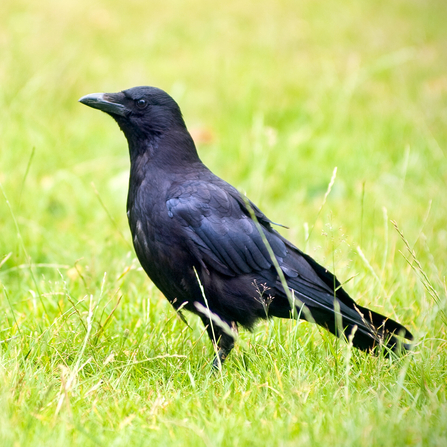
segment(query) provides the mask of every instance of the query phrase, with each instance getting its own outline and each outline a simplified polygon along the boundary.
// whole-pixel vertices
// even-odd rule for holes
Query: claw
[[[213,370],[218,371],[220,371],[225,360],[226,360],[228,353],[227,351],[223,349],[219,349],[219,350],[213,361],[213,365],[212,366]]]

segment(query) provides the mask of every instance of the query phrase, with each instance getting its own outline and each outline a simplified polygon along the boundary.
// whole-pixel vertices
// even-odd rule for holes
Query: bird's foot
[[[223,349],[219,349],[213,361],[212,367],[214,371],[220,371],[222,368],[222,366],[227,357],[229,352],[228,351]]]

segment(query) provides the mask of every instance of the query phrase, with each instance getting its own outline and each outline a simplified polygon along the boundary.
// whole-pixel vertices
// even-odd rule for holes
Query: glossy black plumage
[[[280,235],[272,226],[272,222],[252,203],[229,184],[213,174],[200,160],[193,141],[185,126],[179,107],[171,97],[161,90],[151,87],[136,87],[119,93],[88,95],[80,99],[82,103],[104,111],[115,119],[128,140],[131,164],[127,211],[136,254],[147,274],[177,310],[186,309],[199,315],[207,326],[210,338],[216,340],[220,349],[215,365],[224,360],[234,345],[234,337],[238,324],[250,329],[259,318],[274,317],[290,318],[292,312],[301,318],[313,321],[337,335],[342,331],[346,337],[353,333],[352,344],[361,350],[372,350],[382,344],[395,351],[409,346],[399,343],[394,333],[411,340],[413,336],[406,328],[396,322],[356,304],[344,290],[332,274]],[[286,280],[289,289],[286,293],[281,280]]]

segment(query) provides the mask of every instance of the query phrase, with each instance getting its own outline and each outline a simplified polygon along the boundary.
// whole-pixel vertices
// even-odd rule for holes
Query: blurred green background
[[[446,445],[446,303],[447,197],[447,2],[440,0],[356,1],[230,0],[224,3],[194,0],[139,1],[3,0],[0,10],[0,300],[1,397],[0,436],[3,445],[121,445],[131,440],[137,445],[155,444],[256,445]],[[246,193],[273,220],[291,228],[281,232],[345,280],[350,294],[361,303],[398,319],[417,335],[415,354],[395,363],[353,352],[310,325],[276,321],[260,325],[253,334],[245,333],[221,376],[208,376],[212,351],[195,317],[188,316],[192,331],[181,324],[141,270],[133,252],[125,214],[129,162],[125,139],[112,119],[77,104],[78,97],[95,92],[112,92],[138,85],[153,85],[168,91],[178,102],[204,162],[218,175]],[[337,176],[325,203],[325,195],[335,167]],[[146,362],[142,360],[165,355],[185,355]],[[390,221],[395,221],[405,242]]]

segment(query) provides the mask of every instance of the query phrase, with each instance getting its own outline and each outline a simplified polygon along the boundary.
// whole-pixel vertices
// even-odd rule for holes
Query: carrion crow
[[[212,341],[217,345],[218,350],[213,365],[218,369],[233,347],[239,325],[251,329],[258,319],[273,317],[289,318],[296,317],[316,323],[336,335],[349,339],[356,348],[367,351],[375,351],[384,345],[386,351],[400,352],[410,347],[395,335],[412,341],[412,334],[402,325],[373,311],[356,304],[342,287],[334,275],[279,234],[273,227],[274,223],[243,195],[232,186],[214,174],[201,162],[194,143],[187,129],[178,105],[167,93],[155,87],[136,87],[117,93],[100,93],[83,96],[79,102],[107,113],[115,119],[128,141],[131,165],[127,207],[127,213],[136,253],[144,270],[177,311],[188,310],[200,316]]]

